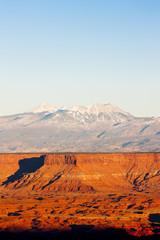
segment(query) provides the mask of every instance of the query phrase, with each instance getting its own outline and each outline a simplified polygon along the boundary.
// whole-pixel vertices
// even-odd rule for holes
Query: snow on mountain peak
[[[51,104],[45,103],[46,104],[41,104],[37,107],[32,109],[30,112],[38,113],[43,112],[54,112],[58,110],[66,110],[74,112],[78,112],[82,114],[84,114],[86,113],[90,115],[91,114],[97,115],[97,117],[99,113],[106,113],[110,115],[114,114],[115,113],[121,113],[126,115],[130,115],[130,114],[125,112],[115,105],[110,103],[106,104],[95,103],[91,105],[87,106],[77,105],[73,105],[72,107],[64,106],[58,108]]]
[[[116,113],[122,113],[126,115],[130,115],[130,114],[122,110],[118,107],[115,105],[110,103],[106,104],[93,103],[95,104],[88,106],[88,112],[89,114],[93,114],[98,115],[100,113],[105,113],[109,114]]]
[[[113,111],[116,112],[122,112],[127,113],[121,109],[116,105],[111,103],[107,103],[109,104],[104,104],[105,109],[108,111],[113,112]]]
[[[103,104],[95,103],[92,105],[88,106],[88,112],[89,114],[93,114],[97,115],[101,112],[105,112],[105,108]]]
[[[95,103],[93,104],[88,106],[78,105],[73,105],[72,107],[64,106],[63,106],[60,108],[59,109],[63,110],[67,110],[75,112],[80,112],[82,114],[86,113],[91,114],[97,115],[102,112],[105,113],[121,112],[126,113],[120,109],[120,108],[115,105],[110,103],[109,104],[105,104]]]
[[[53,104],[45,103],[43,104],[41,104],[35,108],[31,109],[30,112],[36,113],[45,112],[53,112],[57,110],[57,109]]]
[[[75,105],[71,107],[70,110],[72,111],[79,112],[83,114],[86,112],[87,112],[88,108],[85,106],[79,105]]]

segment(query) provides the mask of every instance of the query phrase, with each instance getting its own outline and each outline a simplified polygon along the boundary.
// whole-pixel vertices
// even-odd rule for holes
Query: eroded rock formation
[[[153,191],[154,187],[158,190],[160,179],[160,153],[122,153],[90,154],[91,153],[83,154],[75,154],[65,153],[63,154],[1,154],[0,157],[1,174],[0,179],[2,186],[12,189],[24,187],[33,190],[37,189],[41,190],[66,191],[80,191],[78,190],[88,191],[92,190],[105,192],[111,189],[115,191],[121,189],[128,191],[132,190],[141,191]]]
[[[160,212],[160,153],[108,153],[104,154],[96,153],[60,153],[52,154],[0,154],[0,229],[7,229],[11,231],[23,229],[27,230],[49,231],[54,229],[63,230],[71,230],[73,226],[91,226],[94,230],[111,228],[122,229],[131,235],[140,236],[160,234],[160,224],[159,220]]]

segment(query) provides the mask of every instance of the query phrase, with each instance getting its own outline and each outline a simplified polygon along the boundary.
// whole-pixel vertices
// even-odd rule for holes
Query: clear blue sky
[[[42,103],[51,103],[57,106],[66,105],[71,106],[76,104],[85,105],[89,105],[95,102],[104,103],[114,103],[124,110],[136,116],[160,116],[160,0],[25,0],[0,0],[0,115],[6,115],[25,111]]]

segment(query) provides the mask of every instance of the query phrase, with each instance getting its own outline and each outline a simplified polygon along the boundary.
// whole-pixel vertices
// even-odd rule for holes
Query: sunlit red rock
[[[131,235],[140,236],[160,234],[160,153],[98,153],[94,154],[90,153],[71,153],[47,154],[43,154],[0,154],[0,231],[22,231],[26,230],[35,231],[50,231],[56,229],[64,231],[69,231],[76,226],[86,225],[92,227],[92,230],[103,230],[108,228],[123,229]]]

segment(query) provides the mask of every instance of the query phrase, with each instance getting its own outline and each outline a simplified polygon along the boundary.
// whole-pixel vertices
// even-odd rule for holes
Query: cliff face
[[[49,231],[56,229],[63,230],[71,230],[72,226],[89,226],[99,230],[108,228],[125,230],[129,234],[139,236],[150,235],[160,233],[160,203],[159,199],[160,193],[160,153],[110,153],[102,154],[98,153],[94,154],[88,153],[60,153],[56,154],[0,154],[0,226],[1,230],[17,231],[18,230]]]
[[[59,154],[0,154],[0,176],[1,188],[18,189],[23,188],[31,190],[37,190],[44,191],[48,190],[53,191],[101,191],[119,191],[120,189],[126,191],[132,190],[139,191],[159,191],[158,187],[160,182],[160,153],[110,153],[102,154],[98,153],[94,154],[87,153],[82,154],[76,153],[63,153]]]

